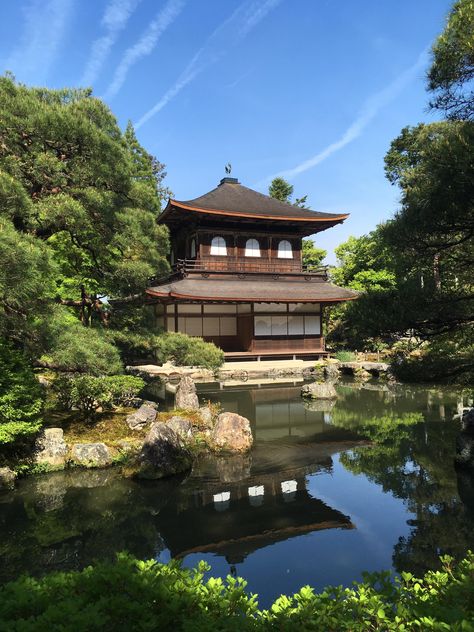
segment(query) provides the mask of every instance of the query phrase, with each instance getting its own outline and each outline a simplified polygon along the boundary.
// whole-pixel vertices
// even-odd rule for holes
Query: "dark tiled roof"
[[[234,180],[229,178],[222,181],[216,188],[201,196],[187,201],[170,200],[163,214],[164,215],[173,207],[211,212],[218,212],[223,214],[272,219],[291,219],[309,221],[328,221],[332,223],[338,223],[347,218],[348,214],[333,214],[314,211],[297,207],[258,192],[246,187],[235,181],[230,182],[225,180]]]
[[[149,295],[172,299],[191,300],[204,300],[254,302],[335,302],[355,299],[359,295],[354,291],[339,287],[327,282],[298,280],[239,279],[199,278],[184,278],[174,281],[169,281],[164,284],[146,289]]]

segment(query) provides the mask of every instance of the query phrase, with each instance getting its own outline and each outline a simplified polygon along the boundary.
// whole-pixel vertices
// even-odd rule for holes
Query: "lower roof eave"
[[[324,303],[329,305],[341,302],[356,300],[359,296],[341,297],[334,297],[328,298],[320,297],[304,298],[302,297],[296,298],[268,297],[261,299],[254,297],[216,297],[189,295],[174,293],[166,293],[158,292],[152,289],[147,289],[145,293],[150,296],[172,302],[175,301],[194,301],[228,303],[253,303],[257,302],[262,303]]]

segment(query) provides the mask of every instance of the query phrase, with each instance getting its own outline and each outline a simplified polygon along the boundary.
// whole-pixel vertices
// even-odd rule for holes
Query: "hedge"
[[[442,559],[442,570],[429,572],[419,579],[406,572],[399,579],[388,572],[365,574],[363,582],[355,583],[352,588],[330,587],[317,595],[308,585],[291,597],[282,596],[267,610],[259,610],[255,596],[247,594],[245,580],[228,576],[225,580],[203,577],[210,568],[202,561],[195,570],[184,569],[177,561],[162,565],[154,561],[140,561],[121,553],[115,563],[98,563],[81,571],[56,572],[39,579],[22,577],[0,588],[0,630],[11,632],[70,630],[75,632],[168,631],[198,632],[211,631],[308,631],[433,630],[474,631],[474,556],[470,551],[465,559],[456,564],[447,556]]]

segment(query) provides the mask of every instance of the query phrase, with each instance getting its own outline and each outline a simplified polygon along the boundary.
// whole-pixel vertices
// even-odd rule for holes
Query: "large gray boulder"
[[[37,463],[42,463],[54,466],[63,466],[65,463],[68,450],[67,444],[64,440],[63,428],[45,428],[40,434],[36,440],[35,445],[35,459]]]
[[[155,405],[150,402],[145,402],[134,412],[128,415],[125,420],[128,427],[132,430],[140,430],[146,425],[155,421],[157,413],[156,405]]]
[[[314,399],[327,399],[329,400],[337,398],[337,392],[332,382],[327,381],[320,383],[316,382],[309,384],[304,385],[301,390],[302,396]]]
[[[191,377],[185,375],[181,379],[176,391],[175,402],[175,406],[177,409],[190,410],[199,410],[199,403],[195,384]]]
[[[98,442],[98,443],[80,443],[72,445],[71,453],[73,461],[78,464],[88,467],[104,467],[108,465],[112,462],[112,459],[109,448],[103,443]]]
[[[183,417],[178,416],[174,416],[167,422],[167,426],[173,430],[178,436],[182,441],[186,442],[193,438],[193,426],[191,422],[187,419]]]
[[[137,473],[137,477],[148,479],[159,479],[181,473],[190,469],[192,465],[192,454],[185,446],[183,442],[175,431],[166,424],[155,422],[152,425],[147,435],[139,456],[139,470]]]
[[[0,491],[13,489],[15,484],[16,473],[8,467],[0,467]]]
[[[237,453],[241,453],[246,452],[251,449],[253,442],[253,437],[249,420],[235,413],[225,412],[219,415],[216,423],[210,434],[211,441],[214,447],[220,450]]]

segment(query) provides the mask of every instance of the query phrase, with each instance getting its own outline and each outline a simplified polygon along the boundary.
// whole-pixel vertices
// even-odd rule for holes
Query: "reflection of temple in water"
[[[220,390],[210,388],[206,384],[205,396],[220,402],[224,410],[237,413],[251,420],[254,437],[256,441],[272,441],[287,437],[307,437],[317,434],[321,436],[327,432],[334,433],[335,429],[331,427],[331,411],[334,405],[334,401],[303,402],[301,395],[301,387],[303,382],[293,384],[286,382],[261,386],[257,384]]]
[[[221,467],[221,483],[215,480],[196,487],[192,490],[178,492],[175,498],[162,509],[157,518],[157,527],[172,555],[182,557],[188,554],[210,552],[225,556],[230,564],[242,562],[246,556],[258,549],[300,535],[319,530],[337,528],[348,529],[355,528],[349,517],[330,507],[321,500],[312,497],[307,488],[307,476],[320,470],[331,470],[332,460],[328,454],[315,464],[274,472],[257,471],[240,480],[226,482],[226,469]],[[230,457],[229,475],[236,474],[235,457]],[[240,462],[240,475],[245,473],[246,465]],[[243,460],[249,457],[236,457]],[[247,474],[250,467],[247,463]]]

